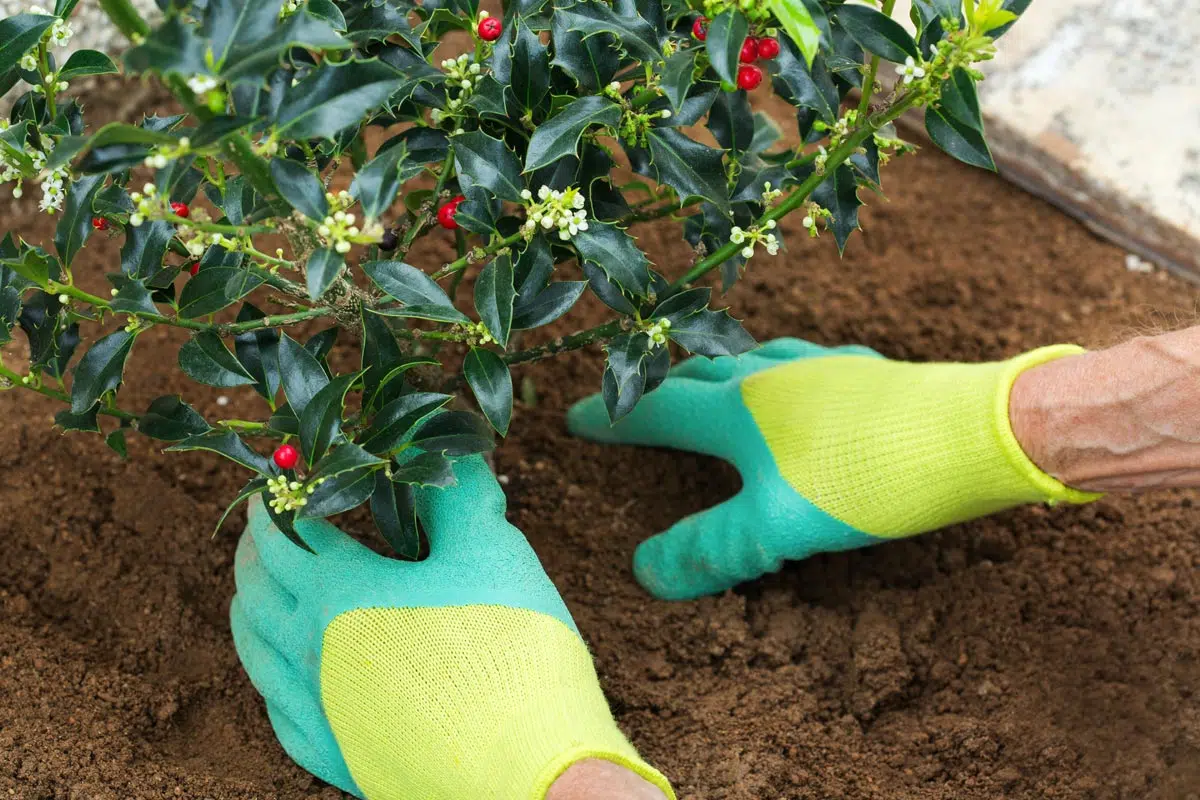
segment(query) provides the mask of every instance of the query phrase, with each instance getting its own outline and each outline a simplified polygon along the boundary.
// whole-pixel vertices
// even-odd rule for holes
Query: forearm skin
[[[1073,488],[1095,492],[1132,491],[1155,488],[1200,486],[1200,327],[1149,337],[1141,337],[1112,348],[1065,358],[1032,368],[1017,379],[1010,397],[1010,419],[1014,433],[1029,457],[1044,471]]]
[[[585,759],[572,765],[557,779],[547,792],[544,800],[665,800],[665,796],[661,790],[631,771],[614,763],[597,759]]]

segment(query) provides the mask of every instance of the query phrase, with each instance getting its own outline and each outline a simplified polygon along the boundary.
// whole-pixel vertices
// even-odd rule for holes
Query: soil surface
[[[678,604],[652,600],[633,581],[628,562],[636,544],[679,518],[733,495],[739,482],[731,468],[707,458],[664,451],[596,446],[566,436],[564,408],[599,385],[601,357],[593,348],[527,368],[537,388],[537,405],[518,405],[511,435],[496,455],[498,472],[507,477],[511,520],[526,532],[589,641],[616,716],[645,756],[672,778],[682,798],[757,800],[761,798],[1200,798],[1200,546],[1191,492],[1114,497],[1084,508],[1029,508],[871,550],[815,558],[718,597]],[[210,528],[245,476],[228,462],[201,454],[159,455],[151,442],[134,438],[123,462],[95,437],[50,430],[54,403],[14,390],[0,396],[0,549],[0,798],[265,798],[330,800],[342,796],[292,764],[274,739],[262,704],[237,662],[226,620],[239,515],[213,540]],[[1197,292],[1165,276],[1126,272],[1123,252],[999,179],[928,152],[886,168],[890,202],[875,198],[843,260],[829,237],[810,243],[789,220],[789,254],[759,258],[730,300],[756,337],[799,336],[827,344],[862,343],[902,359],[999,359],[1052,341],[1104,346],[1142,329],[1192,320]],[[160,393],[183,392],[209,417],[261,414],[250,391],[221,394],[174,374],[178,332],[155,329],[140,338],[122,405],[139,410]],[[680,275],[689,256],[670,223],[638,231],[661,270]],[[3,221],[35,240],[50,241],[47,224],[10,206]],[[116,247],[93,239],[94,289],[114,262]],[[558,327],[564,333],[596,323],[604,311],[583,305]],[[413,263],[446,261],[448,241],[436,238]],[[11,366],[24,354],[19,343],[4,351]]]

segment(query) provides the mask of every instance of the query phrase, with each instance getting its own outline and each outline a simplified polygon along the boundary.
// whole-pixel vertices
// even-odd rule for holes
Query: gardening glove
[[[505,497],[488,467],[478,455],[455,463],[457,484],[447,489],[417,489],[417,511],[430,540],[430,555],[422,562],[403,562],[378,555],[325,521],[298,522],[295,528],[316,554],[298,548],[271,522],[260,501],[255,501],[236,553],[236,591],[230,614],[235,647],[253,684],[264,697],[274,731],[287,753],[306,770],[349,793],[372,800],[540,799],[557,776],[578,759],[601,758],[625,766],[675,798],[665,777],[641,760],[611,717],[587,649],[568,611],[522,534],[505,520]]]
[[[602,396],[589,396],[568,411],[571,433],[600,442],[663,446],[709,454],[731,461],[741,474],[743,487],[733,499],[680,521],[669,530],[642,543],[634,554],[634,575],[649,592],[663,599],[686,599],[717,592],[778,569],[785,559],[802,559],[817,553],[845,550],[921,533],[1022,504],[1047,501],[1087,502],[1099,496],[1073,490],[1041,471],[1023,452],[1008,423],[1008,401],[1013,382],[1026,369],[1082,350],[1064,345],[1043,348],[1004,362],[977,364],[919,364],[891,361],[862,346],[827,348],[795,339],[778,339],[739,357],[694,358],[677,365],[663,384],[614,425],[609,422]]]

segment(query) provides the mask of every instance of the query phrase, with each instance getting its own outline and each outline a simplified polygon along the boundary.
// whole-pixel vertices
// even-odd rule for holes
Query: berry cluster
[[[442,205],[438,210],[436,215],[439,225],[443,228],[450,230],[454,230],[460,228],[455,219],[455,216],[459,205],[467,199],[462,195],[458,195],[453,198]]]
[[[759,60],[771,60],[780,54],[780,44],[776,38],[769,36],[759,37],[749,36],[744,40],[739,57],[740,64],[737,76],[737,85],[739,89],[750,91],[755,89],[761,84],[764,77],[762,69],[753,63]],[[693,21],[692,34],[698,41],[706,41],[707,37],[709,20],[703,16]]]

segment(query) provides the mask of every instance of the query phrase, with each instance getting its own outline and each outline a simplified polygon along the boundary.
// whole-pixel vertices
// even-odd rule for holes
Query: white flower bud
[[[741,254],[744,258],[749,259],[754,255],[754,250],[752,246],[748,246],[742,249]]]

